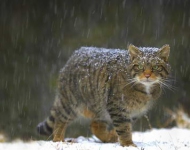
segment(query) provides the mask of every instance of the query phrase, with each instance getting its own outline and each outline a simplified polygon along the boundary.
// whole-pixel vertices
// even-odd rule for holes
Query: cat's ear
[[[161,50],[158,51],[158,56],[166,62],[168,61],[168,59],[170,52],[170,46],[168,45],[163,45],[165,46],[161,46],[163,47],[159,49]]]
[[[135,58],[143,53],[138,49],[138,48],[131,44],[128,46],[129,56],[130,54],[130,58],[133,62],[134,58]]]

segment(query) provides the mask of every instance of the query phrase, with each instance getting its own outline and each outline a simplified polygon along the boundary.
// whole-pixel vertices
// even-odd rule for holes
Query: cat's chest
[[[148,93],[152,90],[150,89],[145,89],[145,88],[144,86],[144,91],[139,91],[135,90],[130,93],[129,92],[127,96],[126,94],[126,100],[125,107],[128,112],[130,112],[130,117],[132,118],[141,116],[145,114],[153,105],[155,100],[154,99],[152,95],[152,94]],[[146,90],[149,90],[147,93]]]
[[[146,114],[146,113],[153,105],[153,101],[150,101],[145,103],[139,104],[137,104],[136,107],[131,108],[130,113],[130,117],[132,118],[136,118],[141,116],[145,114]]]
[[[161,90],[160,85],[158,84],[142,83],[140,84],[136,84],[138,85],[134,86],[133,90],[133,93],[136,93],[132,95],[135,95],[140,98],[143,99],[156,99],[160,96]]]

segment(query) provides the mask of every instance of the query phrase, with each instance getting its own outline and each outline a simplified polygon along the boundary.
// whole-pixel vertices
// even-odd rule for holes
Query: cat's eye
[[[138,69],[141,70],[144,68],[143,65],[138,65]]]
[[[136,64],[135,63],[134,68],[136,71],[143,70],[144,68],[144,66],[142,65]]]
[[[156,70],[159,68],[158,65],[156,65],[152,67],[155,71]]]
[[[162,66],[161,66],[156,65],[152,67],[153,70],[162,71]]]

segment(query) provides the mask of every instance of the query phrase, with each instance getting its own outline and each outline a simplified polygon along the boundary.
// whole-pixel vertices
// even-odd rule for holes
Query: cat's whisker
[[[173,92],[174,92],[178,89],[176,88],[170,84],[166,81],[164,81],[160,80],[159,83],[161,84],[161,88],[162,86],[167,88]],[[162,89],[164,89],[163,87]]]
[[[128,83],[123,87],[125,88],[127,86],[132,84],[131,88],[132,87],[133,87],[136,81],[133,79],[130,80],[132,81]]]
[[[169,79],[165,79],[164,82],[171,83],[177,82],[176,81],[176,79],[172,79],[168,78]]]
[[[179,89],[173,85],[169,83],[165,83],[169,88],[175,91]]]
[[[162,87],[164,87],[165,87],[174,92],[171,86],[170,85],[163,82],[160,82]],[[163,89],[164,89],[165,88],[163,88]]]
[[[135,82],[130,88],[130,89],[134,87],[137,83]]]
[[[132,83],[134,79],[126,79],[131,82],[127,82],[128,83],[126,84],[126,82],[122,83],[116,84],[119,85],[126,85],[130,84]]]
[[[165,90],[164,86],[160,86],[164,94],[166,93],[166,88]]]

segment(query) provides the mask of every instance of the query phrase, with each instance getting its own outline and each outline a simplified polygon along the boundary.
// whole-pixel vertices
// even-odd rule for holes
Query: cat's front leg
[[[137,146],[133,143],[132,138],[132,120],[130,118],[123,115],[121,110],[123,110],[116,107],[115,108],[109,109],[109,111],[111,118],[112,119],[115,130],[117,132],[119,139],[120,144],[123,146],[135,146],[135,147]]]
[[[127,122],[119,123],[118,125],[117,121],[112,121],[114,122],[114,126],[119,138],[119,141],[122,146],[132,146],[136,147],[137,146],[133,143],[132,138],[132,127],[131,122]]]

